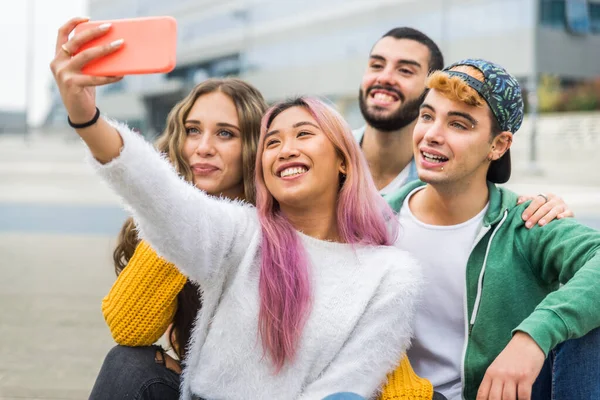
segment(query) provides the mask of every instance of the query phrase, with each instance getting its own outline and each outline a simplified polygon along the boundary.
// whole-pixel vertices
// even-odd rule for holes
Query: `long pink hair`
[[[262,160],[265,135],[274,119],[285,110],[294,107],[304,107],[312,116],[333,144],[346,165],[346,176],[341,176],[337,212],[338,229],[341,239],[346,243],[376,246],[381,245],[393,245],[398,231],[398,224],[392,210],[378,192],[370,175],[367,163],[346,122],[339,113],[316,98],[302,97],[273,105],[262,118],[256,165],[256,203],[262,231],[261,251],[259,332],[264,349],[271,358],[277,373],[289,361],[294,358],[301,333],[310,310],[311,294],[308,257],[295,229],[280,209],[277,201],[267,189],[263,175]]]

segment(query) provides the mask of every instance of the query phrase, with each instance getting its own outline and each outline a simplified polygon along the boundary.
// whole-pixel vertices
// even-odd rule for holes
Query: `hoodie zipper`
[[[463,347],[463,351],[461,363],[461,375],[462,391],[461,396],[463,400],[465,399],[464,393],[465,383],[465,370],[464,366],[468,343],[476,318],[481,300],[482,292],[483,279],[485,272],[487,260],[493,239],[496,233],[505,221],[508,215],[508,210],[504,210],[504,215],[499,223],[493,231],[488,242],[481,271],[478,279],[477,292],[472,314],[470,319],[468,315],[467,294],[467,280],[465,275],[465,295],[463,303],[464,307],[465,323],[465,342]],[[491,228],[489,227],[483,227],[480,231],[471,250],[472,252],[482,238],[488,233]]]

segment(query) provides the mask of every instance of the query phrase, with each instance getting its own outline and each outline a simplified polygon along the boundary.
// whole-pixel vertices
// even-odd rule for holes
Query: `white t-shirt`
[[[430,380],[436,390],[446,396],[448,400],[461,399],[461,369],[465,336],[465,313],[464,309],[466,277],[466,266],[477,234],[483,225],[483,219],[488,206],[472,219],[458,225],[448,226],[438,226],[426,224],[418,220],[412,213],[409,207],[409,200],[422,186],[409,193],[399,213],[400,229],[397,245],[415,256],[422,266],[425,282],[422,300],[417,311],[414,340],[407,354],[416,373],[421,376]]]

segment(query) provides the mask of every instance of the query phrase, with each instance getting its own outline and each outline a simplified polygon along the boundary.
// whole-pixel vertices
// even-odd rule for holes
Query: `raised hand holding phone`
[[[50,65],[62,99],[68,114],[70,123],[88,146],[96,159],[101,162],[108,162],[119,155],[122,144],[121,135],[103,119],[99,118],[99,112],[96,106],[95,87],[118,82],[127,71],[123,69],[116,70],[108,68],[96,70],[96,73],[105,73],[105,76],[87,74],[83,72],[84,68],[93,61],[97,62],[103,58],[112,55],[116,55],[122,51],[127,43],[127,39],[120,37],[114,40],[107,34],[113,30],[113,22],[103,22],[77,31],[77,26],[88,22],[89,18],[73,18],[62,26],[58,32],[55,50],[55,56]],[[176,37],[175,30],[168,41],[162,43],[173,44],[168,50],[174,54]],[[174,67],[174,55],[173,62],[160,66],[166,71]],[[147,66],[149,60],[139,57],[138,61]],[[136,46],[130,46],[129,51],[135,52]],[[69,35],[76,30],[70,40]],[[134,64],[126,64],[131,68]],[[137,73],[144,72],[138,69]],[[96,68],[103,64],[99,63]]]
[[[81,123],[91,120],[96,113],[95,86],[110,84],[121,80],[123,76],[92,76],[83,74],[82,69],[88,62],[115,52],[122,46],[123,41],[118,40],[77,53],[83,45],[94,39],[105,35],[110,29],[110,25],[99,26],[74,35],[70,40],[69,35],[78,24],[89,20],[86,18],[73,18],[61,27],[58,32],[55,51],[55,56],[50,65],[53,74],[70,119],[74,123]]]

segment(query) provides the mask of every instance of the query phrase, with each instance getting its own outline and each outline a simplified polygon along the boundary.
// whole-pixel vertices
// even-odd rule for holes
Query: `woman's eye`
[[[218,132],[218,136],[226,138],[230,138],[234,137],[234,134],[232,132],[225,130],[223,130]]]
[[[273,139],[266,141],[266,147],[270,147],[272,145],[276,144],[278,141],[274,139]]]
[[[185,130],[187,135],[191,135],[200,133],[200,131],[195,127],[186,127]]]
[[[297,134],[297,137],[308,136],[312,135],[312,133],[310,132],[302,131]]]

